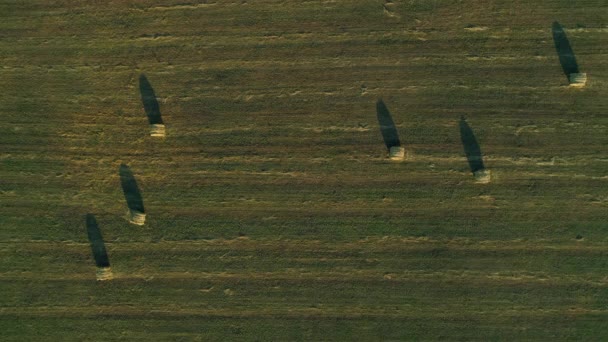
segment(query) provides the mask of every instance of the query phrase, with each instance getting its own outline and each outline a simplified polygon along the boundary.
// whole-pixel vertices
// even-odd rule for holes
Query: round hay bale
[[[491,178],[491,175],[490,170],[484,169],[480,169],[482,170],[478,170],[473,173],[476,181],[476,183],[486,184],[490,182]]]
[[[110,267],[99,267],[97,268],[96,277],[97,281],[102,281],[109,280],[113,279],[113,275]]]
[[[586,73],[573,73],[569,75],[569,82],[571,87],[584,87],[587,81],[587,77]]]
[[[128,218],[129,222],[130,222],[137,225],[144,225],[146,216],[145,213],[143,213],[137,210],[131,209],[130,209],[128,213]]]
[[[150,135],[153,137],[165,137],[165,133],[166,133],[164,124],[152,124],[150,127]]]
[[[403,160],[405,157],[405,150],[403,147],[399,146],[392,146],[389,150],[389,158],[392,160]]]

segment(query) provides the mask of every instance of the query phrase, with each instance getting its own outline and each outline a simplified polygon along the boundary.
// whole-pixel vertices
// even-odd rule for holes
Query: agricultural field
[[[317,0],[200,0],[14,1],[0,1],[0,315],[1,341],[107,340],[194,341],[445,340],[608,340],[608,3],[604,0]],[[390,160],[378,119],[381,111],[389,112],[407,156],[403,161]],[[486,184],[477,183],[467,160],[463,124],[479,147],[492,180]],[[126,220],[128,190],[136,188],[147,218],[141,227]],[[563,62],[572,57],[589,79],[583,88],[570,87]],[[96,281],[99,247],[104,247],[114,278]],[[166,137],[150,137],[152,119],[163,119]],[[575,56],[561,56],[558,39],[566,40]]]

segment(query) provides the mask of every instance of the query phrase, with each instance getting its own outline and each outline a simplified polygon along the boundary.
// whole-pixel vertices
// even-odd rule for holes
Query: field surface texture
[[[165,340],[233,341],[404,340],[608,340],[608,2],[601,0],[345,0],[131,1],[1,0],[0,7],[0,339],[4,341]],[[569,87],[567,72],[587,73],[587,84],[581,88]],[[405,161],[388,159],[391,145],[405,148]],[[114,279],[96,281],[97,268],[110,265]],[[129,223],[126,212],[145,213],[145,225]],[[166,137],[150,137],[150,125],[165,125]],[[487,170],[491,181],[484,185],[472,175]]]

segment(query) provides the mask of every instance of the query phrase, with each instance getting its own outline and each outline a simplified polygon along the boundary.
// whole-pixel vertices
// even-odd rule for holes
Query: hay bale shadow
[[[138,186],[134,176],[132,172],[128,166],[124,164],[121,164],[119,170],[120,179],[123,192],[129,209],[136,212],[145,213],[141,192]]]
[[[467,120],[462,116],[459,124],[460,128],[460,133],[461,139],[466,157],[471,171],[474,174],[485,169],[483,161],[482,154],[479,144],[471,128],[466,121]]]
[[[139,78],[139,86],[141,97],[145,112],[147,116],[150,125],[162,125],[163,123],[162,117],[160,111],[159,104],[156,97],[155,93],[150,83],[144,74],[141,74]]]
[[[92,214],[86,214],[86,225],[89,242],[90,242],[93,255],[97,268],[106,268],[110,267],[109,259],[107,253],[101,232],[98,226],[95,216]]]
[[[579,67],[574,53],[568,39],[563,27],[557,22],[553,22],[552,26],[552,30],[553,38],[555,46],[559,59],[561,66],[566,77],[570,77],[570,74],[575,74],[579,73]]]
[[[379,99],[376,104],[377,116],[380,127],[381,133],[383,137],[385,144],[389,151],[392,147],[400,147],[401,145],[398,132],[395,125],[390,112],[385,104],[382,99]]]

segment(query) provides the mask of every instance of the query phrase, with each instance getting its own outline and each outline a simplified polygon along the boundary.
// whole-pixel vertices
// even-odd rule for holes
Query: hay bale
[[[96,275],[97,281],[113,280],[113,275],[110,267],[98,267],[97,270]]]
[[[153,124],[151,125],[150,126],[150,135],[153,137],[165,137],[165,125],[163,124]]]
[[[481,169],[479,170],[478,170],[473,173],[476,181],[476,183],[486,184],[490,182],[491,178],[491,175],[490,170],[485,169]]]
[[[130,209],[127,214],[129,222],[130,222],[137,225],[144,225],[146,216],[145,213],[139,211],[134,209]]]
[[[585,86],[587,81],[587,77],[586,73],[571,73],[569,76],[569,82],[571,87],[583,87]]]
[[[405,157],[405,150],[403,147],[399,146],[392,146],[389,150],[389,158],[392,160],[403,160]]]

